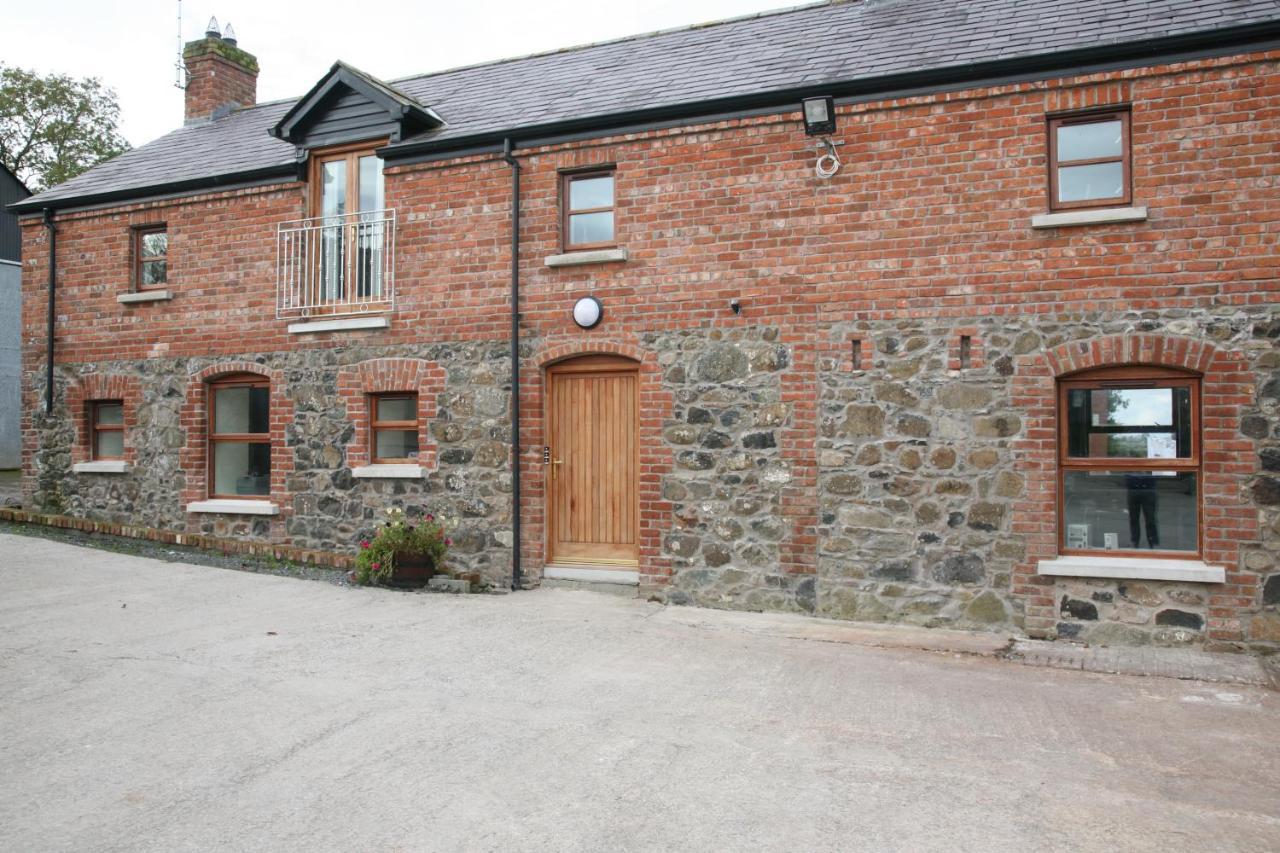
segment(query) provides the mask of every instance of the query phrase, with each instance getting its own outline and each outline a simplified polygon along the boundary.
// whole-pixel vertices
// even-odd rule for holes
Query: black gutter
[[[256,180],[266,184],[268,178],[284,178],[290,181],[298,180],[298,166],[294,163],[214,176],[189,179],[147,186],[121,189],[94,194],[79,195],[47,200],[37,198],[9,205],[7,209],[17,215],[57,209],[79,208],[123,202],[133,202],[162,195],[183,196],[202,189],[227,190],[251,186]]]
[[[56,267],[56,238],[57,232],[52,208],[44,208],[44,223],[47,229],[49,246],[48,253],[48,290],[47,313],[47,350],[45,410],[47,414],[52,414],[54,402],[54,365],[55,319]]]
[[[398,143],[377,151],[388,163],[419,155],[499,145],[517,129],[527,148],[533,137],[553,137],[631,126],[788,107],[798,111],[802,99],[819,94],[842,98],[863,98],[904,90],[940,90],[964,88],[980,82],[1040,79],[1047,74],[1092,73],[1114,62],[1118,68],[1136,67],[1134,59],[1150,65],[1171,55],[1178,60],[1191,59],[1220,49],[1226,55],[1274,48],[1280,36],[1280,19],[1271,21],[1143,41],[1096,45],[1086,48],[960,65],[947,66],[861,79],[830,82],[579,118],[437,140],[428,139]]]
[[[512,153],[514,145],[508,136],[503,142],[503,160],[510,166],[512,178],[511,201],[511,321],[510,344],[511,374],[511,447],[512,469],[512,590],[519,590],[521,581],[521,463],[520,419],[519,294],[520,204],[520,164]]]

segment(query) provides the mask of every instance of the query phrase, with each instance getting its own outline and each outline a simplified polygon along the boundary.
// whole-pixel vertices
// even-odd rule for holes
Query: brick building
[[[24,216],[25,498],[35,510],[132,526],[141,535],[180,531],[348,554],[389,504],[458,519],[453,561],[498,586],[552,578],[619,583],[672,602],[1084,638],[1098,642],[1280,647],[1280,252],[1280,10],[1274,0],[1035,0],[873,0],[824,4],[385,83],[339,62],[302,99],[255,105],[256,59],[215,32],[187,46],[187,116],[183,128],[16,206]],[[56,326],[46,327],[53,259]]]

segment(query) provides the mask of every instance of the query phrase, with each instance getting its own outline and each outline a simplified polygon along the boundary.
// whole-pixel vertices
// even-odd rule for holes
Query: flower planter
[[[426,585],[430,578],[437,573],[434,559],[431,555],[411,552],[397,552],[394,556],[392,575],[387,585],[403,588],[418,588]]]

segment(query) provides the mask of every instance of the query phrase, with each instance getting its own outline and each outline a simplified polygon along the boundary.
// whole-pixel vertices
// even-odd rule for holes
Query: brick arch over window
[[[136,427],[136,414],[141,401],[141,382],[137,377],[98,373],[83,374],[72,382],[67,391],[68,406],[75,428],[76,439],[72,451],[72,464],[90,461],[91,455],[90,414],[89,405],[92,401],[108,400],[120,400],[123,404],[124,436],[124,461],[131,464],[136,463],[136,446],[133,432]]]
[[[291,497],[287,489],[288,478],[294,470],[293,452],[286,444],[286,430],[294,416],[294,405],[286,390],[283,371],[251,361],[227,361],[208,366],[190,376],[185,400],[181,413],[181,423],[186,435],[186,443],[179,453],[180,466],[185,475],[185,484],[182,495],[183,505],[208,499],[208,466],[207,459],[209,396],[209,384],[222,377],[237,374],[252,374],[267,378],[270,383],[269,407],[271,451],[270,501],[280,507],[281,515],[277,517],[277,524],[292,511]]]
[[[547,367],[574,358],[595,355],[616,355],[636,361],[638,369],[640,466],[639,483],[639,565],[641,592],[668,584],[670,577],[670,558],[663,553],[662,536],[671,526],[672,504],[662,497],[662,479],[672,468],[671,450],[664,445],[661,433],[663,420],[673,409],[672,393],[663,388],[661,370],[654,353],[632,341],[614,340],[588,340],[579,335],[573,338],[543,341],[530,360],[539,369],[521,371],[522,490],[524,503],[522,534],[522,566],[527,576],[536,575],[545,560],[545,520],[544,507],[546,466],[542,463],[542,448],[546,441],[543,402]]]
[[[1025,480],[1025,493],[1013,510],[1013,529],[1026,539],[1026,559],[1015,568],[1012,584],[1013,595],[1023,598],[1026,609],[1026,630],[1034,636],[1047,634],[1056,621],[1054,578],[1036,575],[1037,561],[1057,557],[1058,539],[1057,494],[1057,380],[1085,370],[1128,365],[1151,365],[1182,369],[1200,375],[1202,386],[1201,437],[1202,469],[1203,561],[1226,568],[1226,584],[1211,586],[1207,629],[1211,639],[1228,640],[1241,638],[1240,613],[1253,604],[1259,577],[1240,568],[1240,544],[1258,537],[1258,513],[1247,500],[1243,475],[1252,471],[1257,456],[1243,448],[1239,427],[1243,410],[1254,401],[1254,385],[1244,353],[1220,349],[1203,341],[1163,335],[1124,335],[1072,342],[1019,358],[1013,389],[1015,405],[1025,413],[1026,423],[1014,447],[1016,463]]]
[[[344,402],[346,418],[355,426],[353,436],[347,448],[347,465],[352,468],[371,464],[370,410],[368,395],[396,392],[416,392],[418,399],[419,441],[419,465],[434,470],[436,462],[436,447],[429,428],[437,413],[437,395],[445,389],[447,374],[445,369],[433,361],[404,358],[377,358],[340,369],[337,379],[338,396]]]

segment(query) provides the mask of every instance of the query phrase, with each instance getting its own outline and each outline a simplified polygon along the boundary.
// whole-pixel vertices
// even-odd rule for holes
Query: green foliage
[[[119,107],[115,92],[96,78],[75,79],[61,74],[41,75],[33,71],[0,65],[0,161],[23,180],[32,191],[48,188],[74,177],[98,163],[128,150],[130,144],[118,133]]]
[[[415,525],[406,520],[403,510],[392,508],[387,510],[388,519],[378,530],[373,539],[362,541],[355,574],[356,581],[364,585],[385,582],[391,579],[397,553],[410,553],[431,556],[437,566],[441,566],[451,541],[446,534],[446,525],[429,514]]]

